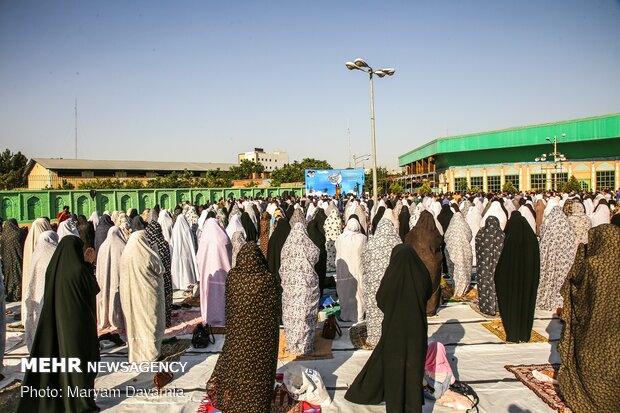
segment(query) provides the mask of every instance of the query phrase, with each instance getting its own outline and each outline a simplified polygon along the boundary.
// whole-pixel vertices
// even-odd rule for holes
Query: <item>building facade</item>
[[[260,163],[265,167],[265,172],[269,173],[273,171],[277,168],[281,168],[289,163],[288,152],[279,151],[271,152],[272,153],[265,152],[263,148],[254,148],[254,151],[241,153],[237,156],[240,164],[242,160],[247,160]]]
[[[506,182],[510,182],[521,191],[558,189],[572,176],[576,177],[584,189],[599,190],[620,188],[620,113],[588,118],[535,125],[436,139],[399,157],[399,164],[406,169],[406,175],[398,179],[404,187],[411,190],[425,181],[438,190],[453,192],[476,188],[485,191],[500,191]],[[554,162],[554,136],[557,140],[557,152],[562,154],[566,160]]]
[[[76,185],[90,180],[111,178],[112,179],[134,179],[145,182],[150,179],[169,174],[174,171],[181,172],[187,170],[197,177],[203,177],[208,171],[223,170],[228,170],[235,164],[225,163],[168,162],[136,161],[96,160],[49,158],[32,158],[29,163],[25,172],[28,177],[28,189],[53,189],[66,184]]]

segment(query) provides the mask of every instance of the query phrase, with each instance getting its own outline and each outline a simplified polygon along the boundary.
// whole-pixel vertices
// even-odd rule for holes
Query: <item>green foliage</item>
[[[257,182],[252,180],[252,181],[249,182],[244,185],[247,188],[257,187],[258,185],[258,183]]]
[[[399,195],[403,193],[404,189],[399,183],[393,182],[389,187],[390,194],[391,193],[397,195]]]
[[[102,179],[98,178],[93,180],[84,181],[78,184],[77,187],[79,189],[123,189],[123,182],[117,179],[106,178]]]
[[[6,150],[0,154],[0,189],[12,189],[25,187],[28,185],[24,174],[28,160],[21,152],[13,153],[8,149],[4,149]]]
[[[304,171],[314,169],[332,169],[331,165],[327,162],[323,160],[318,160],[311,158],[304,158],[301,162],[295,161],[292,163],[276,169],[271,174],[271,180],[272,178],[271,186],[279,186],[283,183],[305,182]]]
[[[417,191],[418,193],[419,194],[423,196],[428,195],[433,193],[432,189],[429,183],[427,182],[426,182],[420,187],[419,187]]]
[[[564,184],[562,186],[561,190],[565,192],[573,192],[578,193],[582,190],[580,182],[578,181],[574,175],[571,175],[571,176],[568,181]]]
[[[61,184],[58,185],[58,189],[68,190],[72,190],[75,189],[75,185],[74,185],[66,180],[68,179],[63,179]]]
[[[502,188],[502,191],[506,193],[515,194],[519,192],[518,190],[511,181],[506,181]]]
[[[124,189],[140,189],[144,188],[144,183],[141,181],[137,179],[129,179],[123,181],[123,185]]]
[[[378,190],[379,194],[383,192],[381,181],[389,176],[387,168],[383,167],[378,167],[377,170]],[[373,182],[372,170],[368,171],[370,172],[365,173],[365,178],[363,190],[370,193],[372,192]]]
[[[473,193],[478,193],[482,192],[482,189],[480,187],[476,186],[473,187],[468,189],[468,192]]]
[[[460,181],[456,189],[459,192],[466,192],[467,190],[467,184],[466,180],[462,180],[464,181]]]
[[[240,180],[250,178],[253,173],[260,173],[264,172],[265,167],[261,163],[248,160],[245,159],[241,161],[240,165],[231,167],[230,171],[232,179]]]

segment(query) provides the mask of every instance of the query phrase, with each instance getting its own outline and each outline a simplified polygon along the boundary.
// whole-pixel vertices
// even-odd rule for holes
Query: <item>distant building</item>
[[[289,163],[288,152],[278,151],[270,153],[265,152],[263,148],[254,148],[254,151],[241,153],[238,156],[239,164],[243,160],[253,161],[262,164],[265,168],[265,172],[269,173],[273,171],[277,168],[281,168]]]
[[[538,190],[549,190],[558,188],[572,176],[576,177],[583,189],[591,190],[616,189],[620,187],[620,113],[513,128],[494,131],[439,138],[399,156],[399,165],[405,168],[407,174],[397,179],[409,191],[425,182],[442,191],[463,191],[468,188],[476,188],[486,191],[500,191],[506,182],[510,182],[521,191]],[[554,164],[553,138],[557,136],[557,151],[566,157]]]
[[[60,158],[32,158],[29,163],[25,172],[28,177],[28,189],[42,189],[49,188],[54,189],[66,183],[76,186],[85,181],[110,178],[115,179],[136,179],[142,181],[169,174],[174,171],[181,172],[185,170],[193,173],[197,177],[204,176],[207,171],[228,170],[235,164],[225,163],[168,162],[134,161],[105,160],[64,159]]]

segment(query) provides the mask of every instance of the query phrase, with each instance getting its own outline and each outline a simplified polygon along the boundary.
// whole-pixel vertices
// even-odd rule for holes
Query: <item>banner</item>
[[[335,194],[346,195],[352,193],[357,195],[362,192],[364,183],[364,169],[333,169],[331,170],[305,170],[305,180],[306,194],[319,196],[324,194],[331,195],[337,195]]]

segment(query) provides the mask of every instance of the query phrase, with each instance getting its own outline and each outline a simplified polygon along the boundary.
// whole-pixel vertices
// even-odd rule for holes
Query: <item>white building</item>
[[[270,153],[264,152],[264,148],[254,148],[254,151],[242,153],[238,154],[238,160],[240,164],[243,159],[263,164],[265,168],[265,172],[272,172],[277,168],[281,168],[289,163],[288,152],[278,151]]]

